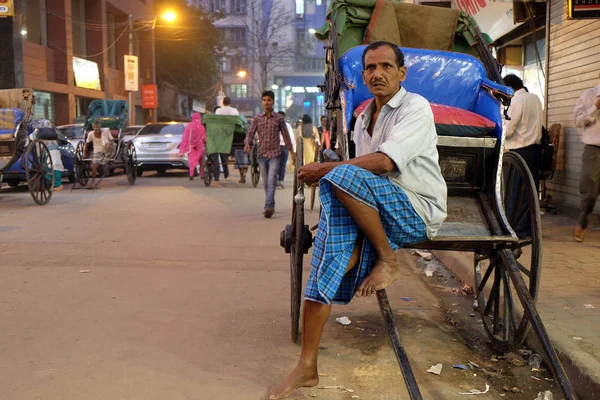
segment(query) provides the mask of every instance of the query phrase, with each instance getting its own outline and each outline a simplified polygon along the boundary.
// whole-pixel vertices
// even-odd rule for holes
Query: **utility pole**
[[[128,97],[129,107],[129,125],[135,125],[135,106],[133,103],[133,91],[129,91]],[[133,16],[130,14],[128,18],[129,26],[129,56],[133,55]],[[124,69],[126,70],[127,66],[125,64]]]

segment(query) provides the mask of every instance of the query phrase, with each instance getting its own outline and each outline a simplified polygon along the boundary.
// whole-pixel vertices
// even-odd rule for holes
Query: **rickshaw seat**
[[[502,128],[502,121],[500,105],[499,101],[491,95],[490,91],[500,92],[509,95],[513,94],[512,89],[498,84],[488,79],[483,64],[476,58],[466,54],[442,51],[411,48],[401,48],[408,71],[406,79],[402,84],[407,91],[419,94],[431,102],[467,110],[487,118],[497,125],[490,135],[501,138]],[[364,101],[373,97],[364,83],[362,77],[362,55],[366,45],[354,47],[346,52],[340,59],[339,64],[343,78],[342,89],[343,99],[342,103],[346,126],[349,127],[353,111]]]
[[[13,139],[17,127],[23,118],[24,117],[24,113],[21,109],[17,108],[0,108],[0,140],[4,140]]]

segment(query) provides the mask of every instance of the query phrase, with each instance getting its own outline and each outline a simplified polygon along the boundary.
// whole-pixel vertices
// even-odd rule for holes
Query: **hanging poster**
[[[139,91],[138,82],[138,57],[130,55],[124,55],[125,75],[125,91]]]

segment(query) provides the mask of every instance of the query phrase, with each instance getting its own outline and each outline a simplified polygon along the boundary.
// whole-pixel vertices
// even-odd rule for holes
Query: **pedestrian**
[[[62,184],[62,172],[64,168],[62,161],[62,156],[60,150],[58,141],[62,137],[56,137],[56,139],[47,139],[44,137],[54,137],[57,132],[61,135],[60,131],[55,130],[50,120],[44,119],[39,120],[39,127],[35,129],[29,137],[32,140],[38,139],[42,140],[48,149],[52,161],[52,165],[54,172],[54,184],[53,191],[62,191],[64,188]],[[45,136],[46,131],[51,135]]]
[[[281,155],[280,166],[279,170],[277,188],[280,189],[284,189],[284,182],[287,164],[289,153],[285,144],[282,131],[280,135],[280,141]],[[293,131],[291,125],[285,120],[286,127],[291,140],[294,151],[296,151],[295,140],[293,136]],[[284,120],[286,118],[286,114],[283,110],[278,113],[283,116]]]
[[[574,110],[574,120],[577,127],[582,128],[581,135],[581,140],[585,145],[582,157],[582,166],[580,178],[579,188],[581,195],[581,212],[578,223],[575,227],[573,235],[575,241],[580,242],[584,241],[585,237],[585,233],[589,222],[589,216],[593,211],[597,198],[600,193],[600,124],[599,120],[600,106],[600,83],[594,87],[583,92],[579,98]]]
[[[207,138],[205,128],[201,121],[201,117],[199,113],[194,113],[192,117],[192,122],[187,125],[184,131],[179,149],[179,155],[182,156],[186,154],[188,155],[189,180],[193,180],[195,174],[195,170],[198,165],[200,166],[200,178],[203,179],[204,173],[204,156]]]
[[[513,74],[510,74],[504,77],[505,84],[513,89],[514,93],[508,112],[510,119],[506,121],[505,144],[506,149],[518,153],[525,161],[534,179],[536,190],[539,190],[539,179],[541,166],[543,111],[541,102],[538,96],[527,91],[519,77]]]
[[[323,152],[324,150],[331,149],[331,138],[328,125],[328,118],[325,116],[321,116],[320,123],[321,121],[321,125],[318,129],[319,134],[322,140],[322,145],[320,151]]]
[[[376,99],[357,119],[354,132],[357,158],[339,163],[312,163],[301,167],[297,177],[307,184],[320,183],[320,197],[322,209],[313,251],[310,275],[307,282],[302,323],[302,348],[299,362],[294,370],[268,397],[272,400],[282,399],[298,388],[316,386],[319,381],[317,359],[322,332],[331,312],[331,303],[346,304],[354,297],[369,296],[386,287],[401,276],[394,250],[435,236],[446,216],[447,202],[447,188],[438,163],[437,136],[430,104],[423,97],[406,91],[401,85],[407,73],[402,52],[396,45],[386,42],[374,42],[363,51],[363,80]]]
[[[231,99],[228,97],[224,97],[223,100],[223,107],[219,107],[215,112],[216,115],[223,115],[240,116],[239,111],[235,108],[231,106]]]
[[[228,160],[228,154],[224,153],[214,153],[209,155],[213,163],[213,175],[215,181],[220,181],[220,173],[222,167],[224,178],[227,179],[229,175]],[[221,115],[220,110],[224,107],[216,106],[213,111],[215,115]]]
[[[94,187],[98,166],[101,165],[105,166],[109,159],[114,157],[113,143],[114,139],[109,128],[102,128],[101,123],[99,119],[95,119],[92,124],[93,131],[89,132],[86,141],[86,146],[85,150],[86,158],[89,153],[89,148],[90,142],[93,146],[93,149],[91,165],[91,170],[92,178],[91,187]]]
[[[317,147],[320,143],[319,137],[319,133],[312,121],[312,118],[308,114],[304,114],[302,118],[302,123],[298,130],[298,135],[302,138],[303,144],[303,163],[306,164],[316,161],[316,153]]]
[[[295,160],[295,154],[283,116],[273,112],[274,99],[275,95],[270,89],[262,93],[262,104],[264,112],[257,115],[253,120],[245,141],[245,152],[248,153],[256,133],[258,135],[260,146],[258,161],[261,175],[264,185],[266,198],[264,209],[264,218],[271,218],[275,211],[275,194],[277,181],[280,165],[281,151],[280,144],[280,135],[283,134],[285,144],[293,160]]]

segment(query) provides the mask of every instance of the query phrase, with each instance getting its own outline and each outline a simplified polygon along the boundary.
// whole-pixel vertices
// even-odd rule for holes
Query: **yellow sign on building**
[[[4,1],[0,1],[0,17],[12,17],[14,14],[14,4],[13,0],[6,0]]]

